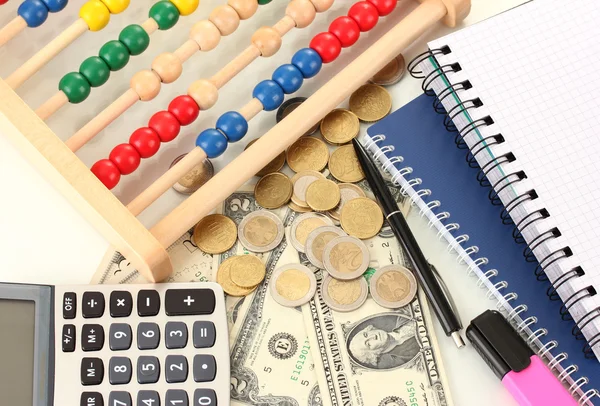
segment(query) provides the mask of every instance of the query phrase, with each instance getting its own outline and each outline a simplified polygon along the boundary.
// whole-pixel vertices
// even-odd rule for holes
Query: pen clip
[[[462,329],[462,322],[461,322],[456,304],[451,296],[448,288],[443,279],[439,273],[436,267],[428,261],[429,266],[440,285],[443,293],[446,298],[450,304],[453,311],[456,314]]]

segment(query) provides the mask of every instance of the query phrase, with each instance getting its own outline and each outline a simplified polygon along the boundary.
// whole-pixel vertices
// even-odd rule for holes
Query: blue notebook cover
[[[498,276],[489,279],[494,283],[504,280],[509,284],[504,293],[515,292],[519,298],[511,303],[525,304],[529,309],[520,315],[522,320],[534,314],[539,320],[534,329],[545,327],[549,334],[543,338],[544,343],[556,339],[559,343],[558,350],[553,350],[552,354],[556,355],[561,352],[568,352],[568,359],[562,365],[577,364],[580,370],[570,375],[576,380],[582,376],[589,377],[589,384],[584,386],[584,391],[594,388],[600,388],[600,364],[597,359],[585,359],[582,349],[584,341],[575,339],[570,332],[575,322],[562,320],[559,311],[562,301],[550,301],[546,293],[551,283],[538,281],[533,273],[537,263],[526,262],[522,254],[525,245],[516,243],[512,236],[513,227],[502,223],[500,216],[502,207],[492,205],[488,197],[489,188],[481,187],[476,178],[478,169],[470,168],[465,159],[466,150],[458,149],[454,142],[454,133],[449,133],[443,125],[444,116],[435,112],[432,106],[433,98],[422,95],[370,128],[368,132],[370,137],[383,133],[387,138],[380,145],[394,145],[395,151],[391,154],[405,157],[402,167],[413,167],[413,172],[410,176],[422,179],[422,187],[432,191],[431,196],[425,197],[425,201],[437,200],[441,202],[440,211],[450,212],[449,222],[460,224],[460,229],[452,233],[456,236],[468,233],[470,238],[466,246],[477,245],[479,250],[475,257],[487,257],[490,263],[481,270],[498,269]]]

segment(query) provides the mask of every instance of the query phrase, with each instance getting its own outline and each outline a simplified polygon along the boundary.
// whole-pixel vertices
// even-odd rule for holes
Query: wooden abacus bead
[[[331,23],[328,30],[338,38],[340,42],[342,47],[348,47],[353,45],[359,39],[360,35],[360,28],[355,20],[347,16],[340,16]]]
[[[37,27],[44,23],[47,19],[49,10],[43,1],[39,0],[25,0],[18,8],[17,13],[26,23],[28,27],[32,28]]]
[[[238,27],[240,22],[240,18],[234,8],[228,5],[223,5],[214,9],[209,16],[209,20],[212,21],[219,30],[222,36],[227,36],[234,32]]]
[[[204,150],[208,158],[216,158],[222,154],[227,149],[228,143],[227,137],[220,131],[216,129],[206,129],[199,134],[196,140],[196,146]]]
[[[180,13],[180,15],[185,16],[192,14],[197,8],[199,4],[199,0],[170,0],[170,2],[174,4],[177,8]]]
[[[190,32],[190,39],[194,40],[198,45],[200,50],[205,52],[216,48],[220,41],[221,37],[221,32],[213,22],[208,20],[204,20],[195,24],[192,28]]]
[[[157,133],[152,129],[148,127],[142,127],[134,131],[130,137],[129,142],[137,151],[142,158],[147,158],[151,157],[156,154],[160,147],[161,141]]]
[[[130,86],[135,92],[139,96],[140,100],[145,101],[151,100],[159,94],[161,86],[161,81],[159,76],[154,72],[150,70],[143,70],[136,73],[132,78],[130,82]]]
[[[321,13],[328,10],[332,5],[334,0],[310,0],[313,5],[318,13]]]
[[[167,30],[173,27],[177,23],[179,19],[180,13],[176,6],[169,1],[159,1],[152,6],[149,11],[149,17],[153,19],[157,24],[160,30]]]
[[[395,8],[397,4],[397,0],[367,0],[371,3],[376,7],[379,14],[379,16],[386,16],[390,14]]]
[[[329,32],[323,32],[318,34],[311,40],[310,44],[310,48],[314,49],[320,56],[323,63],[329,63],[333,61],[340,55],[341,51],[341,43],[339,39],[333,34]]]
[[[92,31],[98,31],[103,29],[108,23],[110,19],[110,12],[108,8],[104,3],[99,0],[90,0],[80,8],[79,17],[84,20],[88,27]]]
[[[118,14],[122,12],[127,9],[130,4],[130,0],[101,0],[107,7],[109,10],[111,14]]]
[[[119,170],[121,174],[126,175],[131,173],[135,171],[139,166],[141,161],[141,157],[137,150],[132,145],[123,143],[116,146],[109,154],[109,158],[115,165]]]
[[[371,3],[367,1],[363,1],[356,3],[350,8],[348,12],[348,16],[355,20],[360,28],[361,31],[363,32],[371,30],[377,23],[379,18],[379,14],[377,8]]]
[[[218,90],[216,86],[211,81],[204,79],[194,81],[188,89],[188,95],[193,98],[201,110],[207,110],[211,108],[217,102],[218,98]]]
[[[58,12],[64,9],[68,3],[68,0],[42,0],[48,9],[49,12],[53,13]]]
[[[288,5],[286,9],[286,14],[293,19],[297,28],[304,28],[308,26],[312,23],[315,18],[316,14],[316,10],[313,4],[308,0],[292,0]]]
[[[188,95],[182,95],[178,96],[172,100],[168,107],[168,111],[176,117],[180,124],[184,126],[192,123],[198,117],[199,113],[199,108],[197,104],[193,98]]]
[[[162,83],[171,83],[177,80],[182,73],[183,67],[181,60],[177,56],[172,53],[163,53],[154,59],[151,66],[153,71],[159,76]]]
[[[284,97],[284,92],[278,83],[272,80],[264,80],[257,85],[253,90],[252,96],[260,101],[265,111],[272,111],[276,109],[283,103]]]
[[[114,188],[118,183],[120,179],[121,174],[119,170],[115,164],[109,159],[103,159],[96,162],[90,169],[93,174],[109,189]]]
[[[153,115],[150,119],[148,123],[148,127],[155,131],[158,135],[162,143],[163,142],[169,142],[176,138],[179,133],[180,129],[180,123],[174,115],[168,111],[159,111]]]
[[[282,40],[281,35],[274,28],[270,27],[260,27],[252,36],[251,41],[257,48],[260,52],[262,57],[269,57],[277,53],[281,46]]]
[[[228,5],[232,7],[236,12],[241,20],[245,20],[253,16],[256,12],[258,8],[258,2],[255,0],[228,0]]]

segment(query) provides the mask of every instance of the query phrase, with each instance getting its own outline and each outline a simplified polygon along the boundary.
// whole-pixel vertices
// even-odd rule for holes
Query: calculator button
[[[81,381],[83,385],[98,385],[102,382],[104,374],[104,365],[102,360],[98,358],[90,358],[84,357],[82,360],[80,373],[81,377]]]
[[[213,346],[215,342],[216,338],[216,331],[215,326],[212,322],[208,321],[195,321],[193,327],[193,342],[195,348],[208,348]]]
[[[108,406],[132,406],[132,401],[131,396],[128,392],[122,391],[112,391],[114,392],[110,392]]]
[[[166,406],[189,406],[189,402],[187,392],[184,390],[169,389],[166,393],[165,400]]]
[[[157,291],[153,290],[139,290],[137,298],[137,305],[138,315],[142,317],[151,316],[157,315],[160,309],[160,297]]]
[[[137,402],[137,406],[160,406],[160,398],[158,392],[152,391],[143,390],[138,392]]]
[[[165,344],[168,349],[180,349],[185,347],[187,343],[188,337],[188,332],[186,324],[182,322],[168,322],[165,327]]]
[[[111,317],[127,317],[131,314],[133,305],[133,301],[131,293],[127,291],[113,291],[110,296],[110,301],[109,308]]]
[[[98,351],[102,349],[104,342],[104,330],[102,326],[98,324],[84,324],[81,331],[81,345],[83,351]]]
[[[130,359],[125,357],[112,357],[109,362],[109,382],[113,385],[126,384],[131,381],[132,371],[132,365]]]
[[[203,354],[199,355],[195,355],[194,358],[193,368],[194,380],[197,382],[203,382],[214,381],[216,374],[216,362],[214,356],[210,355]]]
[[[82,314],[84,318],[98,318],[102,316],[104,312],[105,302],[103,294],[100,292],[86,292],[83,294],[82,305]]]
[[[76,338],[76,331],[75,326],[71,324],[63,325],[62,332],[62,352],[72,352],[75,350]]]
[[[115,323],[111,325],[109,331],[109,345],[111,350],[115,351],[122,350],[126,350],[130,348],[132,341],[132,332],[131,328],[128,324],[122,323]]]
[[[80,406],[104,406],[104,403],[103,398],[101,394],[97,392],[83,392],[81,395]]]
[[[215,296],[213,291],[209,289],[167,289],[165,296],[165,311],[168,316],[187,315],[200,315],[213,313],[215,306]]]
[[[142,356],[138,358],[137,365],[137,379],[139,384],[155,383],[158,381],[160,374],[160,365],[157,357],[151,356]]]
[[[194,393],[194,401],[193,405],[213,406],[217,406],[217,399],[215,391],[211,389],[196,389]]]
[[[165,371],[166,381],[169,383],[178,383],[187,381],[188,371],[188,365],[186,357],[181,355],[167,355],[165,362]]]
[[[76,315],[76,293],[72,292],[66,292],[63,296],[63,319],[74,319]]]
[[[155,349],[158,347],[160,340],[160,332],[158,324],[145,322],[139,324],[137,330],[137,345],[140,350]]]

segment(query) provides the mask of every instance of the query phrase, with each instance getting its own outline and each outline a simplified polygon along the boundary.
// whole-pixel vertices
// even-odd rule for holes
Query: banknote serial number
[[[418,404],[416,396],[416,390],[412,381],[406,381],[407,390],[409,398],[408,401],[409,402],[408,406],[418,406]]]
[[[304,386],[309,386],[309,380],[299,380],[299,377],[302,371],[305,366],[308,353],[309,355],[310,347],[307,339],[303,346],[300,351],[300,352],[296,361],[295,367],[291,374],[290,379],[297,382]]]

